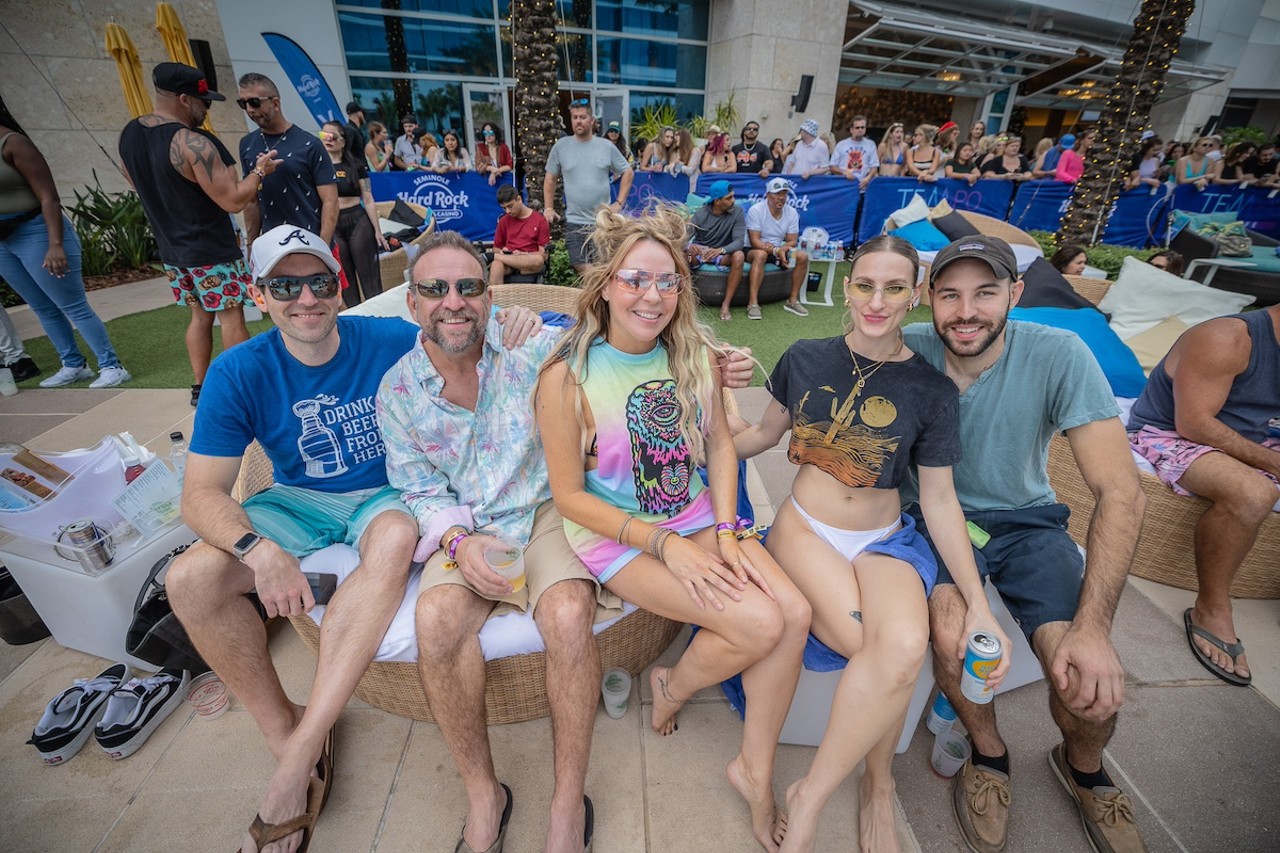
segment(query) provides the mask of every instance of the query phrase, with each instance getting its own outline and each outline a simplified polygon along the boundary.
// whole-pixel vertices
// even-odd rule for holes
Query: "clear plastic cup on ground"
[[[230,695],[224,684],[214,672],[210,671],[193,678],[188,685],[187,700],[197,712],[197,716],[205,720],[213,720],[223,715],[228,708]]]
[[[611,719],[619,719],[623,717],[628,707],[632,680],[630,675],[625,669],[615,668],[604,673],[601,684],[603,701],[606,712]]]

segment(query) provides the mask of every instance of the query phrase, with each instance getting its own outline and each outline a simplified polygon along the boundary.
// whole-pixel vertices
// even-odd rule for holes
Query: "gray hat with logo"
[[[931,288],[936,282],[938,277],[945,268],[957,260],[968,258],[980,260],[989,266],[997,279],[1018,279],[1017,261],[1013,251],[1007,242],[999,238],[980,234],[961,238],[953,242],[938,252],[931,266],[929,283]]]

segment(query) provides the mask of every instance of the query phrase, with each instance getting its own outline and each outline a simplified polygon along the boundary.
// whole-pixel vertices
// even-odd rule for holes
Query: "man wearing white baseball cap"
[[[748,319],[759,320],[764,318],[758,301],[767,263],[792,270],[790,296],[783,309],[798,316],[807,317],[810,311],[799,301],[800,288],[805,285],[808,269],[808,254],[796,248],[800,230],[798,212],[786,202],[792,189],[789,180],[783,177],[776,177],[767,182],[765,199],[753,205],[746,216],[748,250],[746,259],[750,265],[748,280],[749,292]],[[726,306],[732,297],[731,293],[726,295]]]
[[[307,844],[333,780],[333,727],[373,657],[404,594],[418,531],[417,522],[387,481],[384,444],[375,415],[376,391],[385,372],[416,344],[418,326],[399,318],[337,316],[342,308],[337,261],[319,235],[292,225],[279,225],[257,238],[252,245],[250,296],[272,318],[275,328],[223,353],[211,365],[203,387],[185,472],[183,519],[203,539],[174,561],[165,584],[173,608],[203,657],[254,717],[278,766],[242,849],[253,850],[300,833]],[[262,620],[247,594],[255,593],[267,617],[301,615],[316,606],[315,598],[298,560],[335,542],[358,547],[361,564],[343,581],[327,607],[314,686],[306,709],[287,698],[271,659]],[[256,439],[273,464],[274,486],[238,504],[231,494],[247,446]],[[532,317],[522,308],[507,329]]]

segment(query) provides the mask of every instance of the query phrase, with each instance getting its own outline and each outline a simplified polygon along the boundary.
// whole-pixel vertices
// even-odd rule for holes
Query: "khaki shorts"
[[[459,569],[446,570],[447,552],[442,547],[427,560],[419,586],[419,596],[434,587],[449,584],[467,587],[478,596],[498,603],[488,618],[509,613],[536,610],[537,601],[552,585],[565,580],[582,580],[591,584],[596,591],[597,607],[595,623],[622,616],[622,600],[599,584],[571,549],[564,534],[563,520],[550,499],[538,508],[529,542],[525,550],[526,584],[523,588],[507,596],[487,596],[473,589]]]

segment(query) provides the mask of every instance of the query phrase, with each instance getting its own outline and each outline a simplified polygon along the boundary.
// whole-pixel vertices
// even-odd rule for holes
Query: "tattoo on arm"
[[[222,163],[215,148],[208,139],[197,133],[189,132],[185,134],[186,149],[192,153],[192,166],[193,170],[197,165],[203,168],[208,180],[212,182],[215,168]]]

